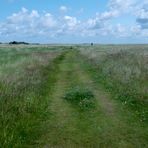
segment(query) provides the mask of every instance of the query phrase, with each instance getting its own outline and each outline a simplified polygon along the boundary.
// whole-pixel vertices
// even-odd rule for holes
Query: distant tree
[[[91,47],[92,46],[95,44],[91,43]]]
[[[13,42],[9,42],[9,44],[13,44],[17,45],[18,44],[23,44],[28,45],[30,43],[23,42],[11,41]]]
[[[17,42],[15,41],[11,41],[13,42],[9,42],[9,44],[17,44]]]

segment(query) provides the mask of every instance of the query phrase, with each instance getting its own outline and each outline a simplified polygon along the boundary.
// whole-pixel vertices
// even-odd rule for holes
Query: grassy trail
[[[99,147],[104,148],[108,147],[119,148],[137,148],[143,148],[147,146],[147,134],[146,128],[134,119],[130,117],[130,112],[124,110],[119,102],[117,102],[111,99],[109,94],[104,91],[94,80],[91,72],[87,66],[85,62],[76,51],[71,51],[66,54],[64,59],[59,65],[59,72],[55,86],[53,90],[53,94],[49,97],[51,102],[49,106],[49,109],[51,113],[51,119],[45,122],[46,131],[45,135],[41,138],[39,143],[40,147],[65,148],[97,148]],[[69,88],[78,86],[90,89],[93,93],[95,97],[96,107],[95,109],[85,111],[81,111],[67,101],[63,99],[63,97]]]

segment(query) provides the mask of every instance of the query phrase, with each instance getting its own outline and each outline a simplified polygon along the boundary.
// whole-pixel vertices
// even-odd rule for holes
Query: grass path
[[[40,147],[63,148],[99,148],[97,147],[106,148],[137,148],[143,148],[147,146],[147,132],[145,126],[142,126],[139,122],[135,122],[136,119],[130,118],[130,112],[123,109],[121,104],[111,99],[109,94],[107,93],[95,82],[91,73],[87,67],[85,61],[83,61],[76,51],[71,51],[66,54],[64,59],[59,65],[59,72],[56,83],[54,88],[53,93],[50,97],[50,102],[49,109],[51,113],[51,118],[45,123],[46,131],[45,135],[41,139],[40,143]],[[68,102],[62,98],[69,88],[74,86],[80,86],[85,88],[89,88],[94,93],[96,104],[96,109],[82,112],[73,106]]]

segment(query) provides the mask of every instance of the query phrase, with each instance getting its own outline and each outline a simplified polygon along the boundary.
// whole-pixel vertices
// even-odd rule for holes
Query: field
[[[143,148],[148,147],[148,45],[96,45],[92,46],[86,45],[2,45],[0,47],[0,147],[4,148],[19,147],[17,148],[29,147],[70,148]]]

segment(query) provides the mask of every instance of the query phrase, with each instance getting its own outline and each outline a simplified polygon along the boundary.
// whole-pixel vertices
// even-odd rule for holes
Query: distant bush
[[[95,44],[91,43],[91,47],[92,46]]]
[[[8,43],[11,45],[12,44],[17,44],[15,45],[19,44],[23,44],[28,45],[30,43],[25,42],[21,42],[13,41]]]
[[[82,110],[87,110],[95,107],[94,95],[93,95],[92,91],[89,90],[85,88],[75,87],[70,89],[69,89],[63,98],[69,102],[75,105],[81,109]]]

